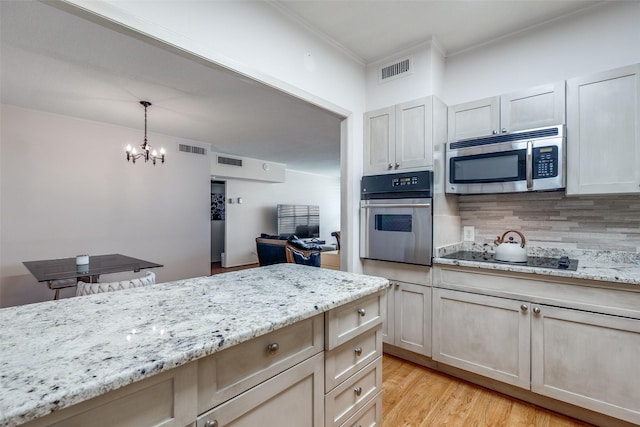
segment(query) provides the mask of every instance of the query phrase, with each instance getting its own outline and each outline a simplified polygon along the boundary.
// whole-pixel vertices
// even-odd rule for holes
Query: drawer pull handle
[[[207,422],[206,420],[204,427],[218,427],[219,425],[217,421],[218,420],[208,420]]]
[[[273,344],[269,344],[267,348],[270,354],[272,354],[272,355],[277,353],[279,349],[279,344],[277,343],[271,343]]]
[[[362,393],[362,388],[358,386],[357,385],[354,389],[354,394],[355,392],[356,396],[360,396]]]
[[[362,355],[362,351],[363,351],[361,347],[357,347],[354,349],[354,353],[355,351],[356,356],[360,356]]]
[[[357,311],[361,317],[364,317],[366,314],[366,310],[363,308],[358,309]]]

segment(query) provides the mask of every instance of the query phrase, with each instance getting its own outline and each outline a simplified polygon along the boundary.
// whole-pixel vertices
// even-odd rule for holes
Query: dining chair
[[[81,296],[114,291],[151,285],[156,283],[156,277],[154,272],[147,272],[143,277],[113,282],[88,283],[80,281],[77,284],[76,296]]]

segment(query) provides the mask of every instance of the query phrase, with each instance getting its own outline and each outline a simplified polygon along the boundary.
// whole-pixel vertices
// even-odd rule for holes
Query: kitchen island
[[[0,321],[3,326],[0,336],[0,427],[16,426],[62,410],[161,374],[191,365],[248,342],[297,324],[319,318],[324,327],[323,316],[377,295],[383,302],[388,280],[380,278],[292,264],[281,264],[271,266],[154,285],[149,287],[0,309]],[[348,319],[356,329],[360,323],[368,328],[374,327],[384,319],[384,310],[365,312],[364,308],[358,308],[358,317]],[[343,344],[339,339],[331,344],[332,335],[324,331],[329,340],[319,346],[328,350]],[[194,407],[189,416],[194,422],[203,409]],[[357,336],[355,332],[344,339]]]

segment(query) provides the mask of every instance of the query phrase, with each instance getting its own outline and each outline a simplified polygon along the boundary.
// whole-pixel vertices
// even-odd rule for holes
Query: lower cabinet
[[[431,356],[431,323],[432,287],[397,281],[391,281],[391,286],[388,291],[387,300],[387,315],[383,330],[383,342],[426,356]]]
[[[523,302],[507,299],[443,289],[434,288],[433,320],[434,324],[433,355],[434,360],[510,384],[528,389],[530,385],[530,316],[527,304]]]
[[[203,414],[198,417],[196,427],[223,427],[288,426],[300,426],[319,427],[323,426],[324,388],[324,361],[323,352],[266,381],[223,404]]]
[[[532,366],[531,388],[534,392],[622,419],[640,425],[640,364],[637,359],[640,349],[640,320],[542,305],[534,305],[531,324],[532,334],[531,362]]]
[[[433,360],[506,383],[527,389],[539,394],[633,423],[640,424],[640,365],[637,360],[640,349],[640,320],[612,315],[534,303],[525,299],[521,300],[447,289],[433,288]]]

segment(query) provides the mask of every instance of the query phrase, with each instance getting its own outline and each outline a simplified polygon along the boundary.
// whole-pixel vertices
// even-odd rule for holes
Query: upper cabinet
[[[433,147],[434,141],[444,140],[446,129],[446,106],[437,98],[433,96],[424,98],[366,113],[364,117],[364,174],[369,175],[389,173],[416,169],[433,167]]]
[[[567,80],[567,195],[640,193],[640,64],[629,66]]]
[[[556,125],[565,123],[565,82],[558,82],[502,95],[452,106],[448,108],[448,141],[454,141],[489,136],[505,133]]]

